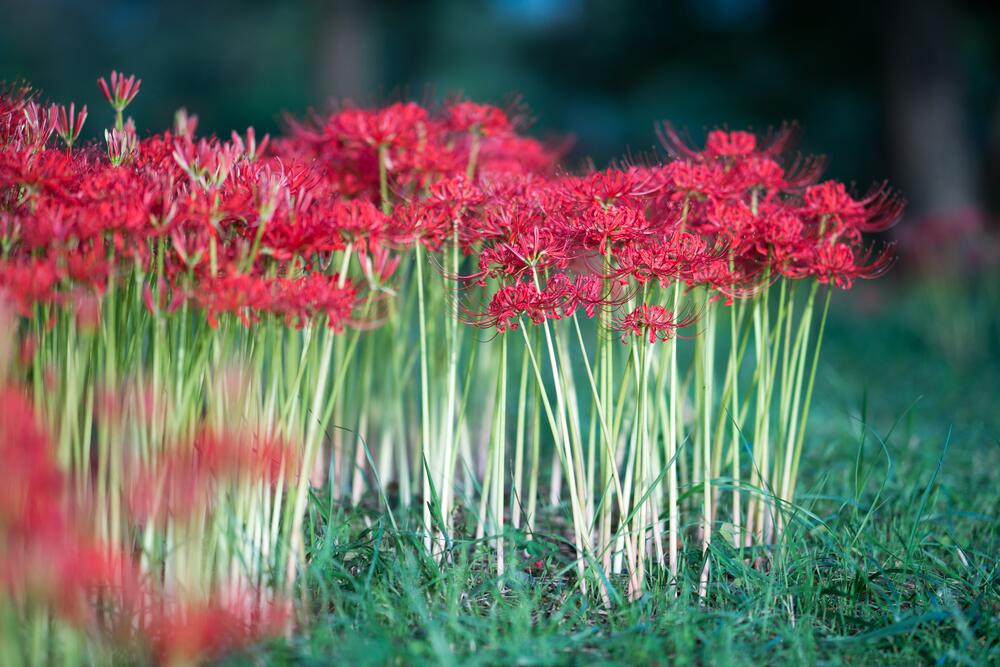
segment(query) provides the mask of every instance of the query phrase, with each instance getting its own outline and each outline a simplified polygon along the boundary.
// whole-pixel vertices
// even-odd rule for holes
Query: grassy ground
[[[891,288],[840,296],[830,327],[819,377],[799,500],[802,507],[783,547],[772,551],[768,571],[753,568],[736,552],[717,541],[712,550],[713,582],[708,601],[694,595],[702,559],[695,539],[691,540],[679,599],[670,597],[662,580],[639,603],[614,605],[610,610],[580,594],[569,578],[569,551],[558,536],[561,513],[548,517],[551,536],[520,545],[501,597],[478,544],[461,542],[456,563],[443,568],[423,557],[415,534],[391,529],[387,518],[371,510],[350,515],[315,504],[321,522],[313,544],[309,603],[315,611],[309,626],[293,639],[275,641],[224,660],[225,664],[475,665],[638,664],[996,664],[1000,662],[1000,414],[996,408],[1000,366],[993,330],[975,328],[997,315],[990,307],[949,304],[971,322],[974,336],[949,340],[936,335],[947,312],[936,311],[924,292],[894,292]]]

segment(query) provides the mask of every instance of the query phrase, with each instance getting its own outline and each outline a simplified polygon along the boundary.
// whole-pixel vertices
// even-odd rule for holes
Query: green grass
[[[582,597],[572,580],[571,548],[560,535],[565,516],[557,509],[543,521],[548,534],[530,543],[513,533],[516,559],[502,583],[489,573],[487,549],[459,530],[454,563],[442,566],[425,557],[408,517],[397,514],[398,530],[374,506],[348,513],[316,501],[308,585],[308,624],[294,638],[277,640],[227,658],[222,664],[476,665],[719,664],[998,664],[1000,659],[1000,413],[996,410],[1000,365],[993,328],[958,362],[946,361],[936,338],[925,334],[935,324],[919,293],[896,294],[883,288],[866,296],[883,300],[876,316],[857,311],[867,293],[842,297],[834,314],[819,375],[796,515],[783,545],[770,552],[737,552],[717,540],[712,547],[713,581],[707,601],[695,595],[702,557],[696,538],[688,539],[680,596],[674,600],[659,580],[638,603],[602,607],[597,596]],[[979,314],[986,321],[997,316],[989,310]]]

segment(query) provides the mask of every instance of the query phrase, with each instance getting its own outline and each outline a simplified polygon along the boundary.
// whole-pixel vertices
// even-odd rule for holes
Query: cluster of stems
[[[685,589],[684,571],[698,572],[697,592],[709,595],[713,539],[758,558],[790,521],[832,289],[885,272],[892,252],[873,255],[863,235],[882,230],[898,217],[902,204],[883,187],[855,199],[836,181],[820,182],[821,162],[793,155],[787,129],[763,138],[744,132],[711,132],[705,149],[690,148],[664,128],[665,161],[579,174],[558,172],[559,150],[519,134],[517,117],[495,107],[457,100],[432,111],[407,102],[375,109],[343,108],[312,123],[291,122],[287,136],[257,142],[252,130],[229,141],[195,137],[196,118],[180,112],[174,129],[140,140],[124,113],[140,84],[117,74],[101,86],[116,115],[103,147],[76,143],[86,115],[45,110],[26,89],[0,95],[0,289],[16,318],[10,328],[17,359],[0,367],[5,383],[27,388],[67,486],[66,502],[91,540],[135,558],[134,577],[188,601],[253,600],[254,617],[308,593],[302,583],[311,543],[335,512],[371,501],[416,527],[429,554],[445,564],[470,535],[487,546],[499,580],[520,557],[508,545],[559,530],[546,506],[567,511],[577,585],[606,602],[642,596],[651,577],[666,572],[675,595]],[[130,623],[141,627],[149,612],[141,604]]]

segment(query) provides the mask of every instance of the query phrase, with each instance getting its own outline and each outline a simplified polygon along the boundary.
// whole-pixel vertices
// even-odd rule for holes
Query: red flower
[[[756,138],[752,133],[741,131],[726,132],[721,130],[712,130],[708,135],[705,151],[705,155],[709,157],[733,157],[751,155],[755,150],[757,145]]]
[[[876,255],[872,249],[862,250],[843,244],[822,244],[817,252],[810,269],[811,274],[815,276],[820,283],[831,283],[842,289],[849,289],[855,279],[871,279],[879,277],[890,269],[895,260],[894,245],[890,244],[884,247]]]
[[[346,109],[334,115],[327,121],[326,130],[327,135],[338,140],[348,147],[370,146],[375,147],[412,148],[418,143],[421,127],[425,126],[428,118],[426,110],[413,103],[396,103],[384,108],[376,110],[358,109]]]
[[[17,261],[0,262],[0,291],[5,292],[20,313],[29,317],[34,304],[40,302],[48,302],[56,299],[56,290],[59,280],[56,268],[50,260],[42,258]]]
[[[495,327],[500,333],[518,328],[522,317],[527,317],[533,324],[539,324],[548,319],[556,320],[571,315],[577,305],[577,289],[564,274],[554,274],[540,291],[533,283],[519,282],[499,288],[493,296],[484,313],[474,313],[466,318],[473,324],[486,328]]]
[[[266,636],[280,633],[288,617],[289,609],[285,605],[270,603],[237,592],[230,594],[219,594],[218,599],[210,602],[183,602],[169,605],[164,609],[156,612],[149,627],[149,637],[154,659],[161,664],[189,664],[233,650]]]
[[[861,232],[879,232],[889,228],[897,221],[902,213],[904,202],[893,194],[885,185],[875,188],[859,201],[851,197],[843,184],[835,181],[826,181],[820,184],[807,188],[804,195],[804,208],[810,213],[822,219],[842,226],[850,233],[856,236]]]
[[[118,167],[133,160],[137,154],[139,146],[134,124],[130,118],[122,129],[114,128],[110,130],[105,130],[105,138],[107,145],[108,158],[112,166]]]
[[[21,127],[23,141],[25,146],[30,148],[34,151],[42,150],[57,127],[57,115],[55,107],[44,108],[33,100],[27,100],[24,105],[24,121]]]
[[[658,182],[653,173],[637,170],[624,171],[617,169],[607,169],[584,177],[563,179],[560,184],[563,196],[568,200],[587,205],[595,203],[605,208],[616,205],[625,206],[636,206],[642,197],[646,197],[656,192],[662,186],[662,182]]]
[[[356,304],[356,292],[350,284],[342,285],[338,275],[310,273],[298,278],[266,278],[237,273],[203,279],[194,295],[195,299],[206,311],[210,326],[218,326],[218,314],[227,313],[235,315],[245,326],[255,323],[268,313],[282,318],[289,326],[304,327],[319,316],[325,317],[327,326],[336,330],[343,329]]]
[[[480,281],[488,275],[508,279],[542,273],[551,268],[565,268],[568,264],[573,250],[568,237],[550,224],[540,212],[523,206],[514,206],[491,213],[495,228],[502,231],[503,237],[483,249],[478,260]]]
[[[71,103],[68,109],[64,106],[53,105],[52,109],[56,117],[55,129],[57,133],[66,145],[68,149],[72,149],[73,145],[77,140],[87,117],[87,108],[85,104],[77,114],[75,108],[75,104]]]
[[[127,78],[123,74],[113,70],[110,76],[110,86],[103,76],[97,82],[100,89],[108,102],[116,112],[121,113],[134,99],[139,91],[141,80],[132,75]]]
[[[207,190],[220,187],[226,180],[245,151],[245,144],[223,143],[213,139],[202,139],[195,143],[179,139],[174,144],[173,157],[182,170],[187,174],[193,183]]]
[[[512,124],[503,110],[491,105],[479,104],[469,101],[460,101],[447,106],[447,125],[449,130],[460,132],[475,132],[490,136],[507,132],[512,129]]]
[[[661,306],[642,304],[615,323],[615,328],[621,332],[622,343],[626,342],[630,334],[638,338],[647,338],[650,344],[672,338],[676,333],[678,329],[688,326],[694,321],[692,316],[681,317]]]

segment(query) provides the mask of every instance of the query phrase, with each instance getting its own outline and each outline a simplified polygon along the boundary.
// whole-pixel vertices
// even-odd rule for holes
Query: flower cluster
[[[5,387],[0,390],[0,454],[9,473],[8,481],[0,491],[0,586],[11,595],[24,600],[43,600],[65,616],[78,619],[87,614],[86,596],[103,583],[113,581],[120,555],[100,548],[77,533],[64,508],[65,483],[53,457],[48,437],[36,423],[31,403],[16,389]]]
[[[17,389],[0,387],[0,453],[10,477],[0,490],[0,594],[51,612],[57,621],[91,634],[103,627],[115,628],[116,638],[135,650],[151,654],[161,665],[197,661],[280,631],[287,613],[283,604],[261,600],[259,593],[251,590],[220,590],[207,598],[165,591],[158,583],[159,577],[145,576],[129,554],[108,543],[85,536],[84,525],[88,522],[87,505],[71,504],[72,487],[52,456],[53,448],[47,433],[37,425],[32,403]],[[177,449],[170,465],[160,466],[157,481],[137,473],[134,488],[156,499],[157,507],[133,514],[137,521],[176,521],[179,501],[202,513],[211,505],[211,495],[192,493],[194,489],[237,475],[276,475],[275,465],[284,469],[284,447],[270,441],[253,446],[228,436],[199,435],[190,456]],[[162,477],[170,477],[183,488],[169,489]],[[92,603],[96,598],[103,601],[100,613]]]
[[[270,314],[299,327],[323,317],[331,328],[342,328],[353,312],[358,293],[355,284],[329,271],[313,271],[324,256],[359,235],[368,238],[369,227],[380,224],[376,217],[346,209],[338,196],[307,167],[293,161],[259,157],[267,142],[256,143],[252,131],[228,141],[194,138],[196,119],[181,115],[175,129],[139,141],[130,122],[109,132],[107,157],[88,147],[69,154],[47,144],[53,126],[75,142],[82,120],[79,114],[69,127],[72,114],[36,122],[38,106],[25,90],[5,96],[0,104],[0,229],[3,243],[0,283],[25,315],[37,304],[75,305],[89,295],[101,296],[132,273],[146,277],[144,290],[148,307],[175,310],[188,302],[203,307],[212,321],[221,313],[231,313],[248,324]],[[137,84],[114,78],[115,92],[105,93],[124,106],[135,95]]]
[[[0,542],[3,584],[18,597],[41,579],[40,598],[79,619],[94,611],[85,590],[114,587],[126,627],[141,629],[146,647],[163,661],[186,661],[271,630],[308,557],[306,520],[313,484],[329,481],[330,498],[359,502],[365,474],[398,484],[402,505],[436,496],[441,517],[451,517],[461,472],[486,475],[464,491],[481,496],[477,530],[492,533],[501,573],[505,514],[533,529],[537,506],[540,443],[554,443],[551,498],[567,483],[581,583],[586,563],[618,574],[627,567],[630,594],[641,593],[645,562],[667,563],[676,578],[684,531],[678,490],[700,486],[703,554],[723,502],[713,482],[731,461],[730,505],[736,543],[768,542],[781,530],[769,501],[745,490],[771,487],[785,502],[792,499],[827,309],[815,297],[886,272],[894,249],[873,239],[899,218],[903,202],[883,184],[860,197],[823,175],[823,160],[796,154],[788,127],[766,135],[716,129],[696,148],[670,126],[660,128],[666,159],[570,174],[558,168],[562,147],[526,137],[520,114],[460,99],[433,107],[403,102],[368,109],[349,105],[304,120],[289,118],[284,137],[258,137],[252,128],[223,138],[197,135],[197,117],[180,110],[170,130],[142,137],[126,114],[142,81],[116,72],[98,84],[114,115],[101,144],[81,142],[81,129],[95,118],[85,107],[45,105],[25,86],[0,91],[0,297],[20,315],[11,333],[23,352],[9,375],[34,387],[35,407],[13,390],[0,396],[0,448],[16,481],[0,491]],[[513,475],[506,470],[508,345],[514,330],[523,336],[517,439]],[[499,353],[478,355],[459,321],[498,332]],[[425,545],[443,560],[450,541],[424,509]],[[468,407],[490,402],[478,379],[497,379],[492,414],[466,416]],[[730,346],[723,384],[716,384],[717,331]],[[74,584],[72,562],[91,562],[83,581]],[[752,462],[741,458],[744,433],[752,433]],[[678,354],[678,339],[694,338],[693,355]],[[380,443],[376,456],[345,434]],[[534,407],[528,408],[529,367],[536,381]],[[85,531],[67,511],[93,516]],[[587,369],[587,386],[574,387],[579,366]],[[32,426],[34,408],[53,438]],[[149,583],[192,594],[179,600]],[[225,373],[235,366],[247,371],[233,382]]]
[[[839,181],[820,181],[821,161],[789,154],[790,131],[784,130],[765,142],[746,132],[711,131],[703,151],[687,147],[669,127],[663,135],[673,158],[663,164],[548,179],[534,178],[527,189],[503,187],[492,193],[489,183],[467,198],[480,203],[477,278],[492,277],[502,282],[483,320],[504,328],[515,325],[517,313],[537,322],[540,316],[562,318],[580,304],[593,316],[594,297],[612,307],[624,302],[621,287],[631,284],[635,289],[653,279],[662,287],[679,280],[688,287],[705,286],[727,299],[749,295],[778,277],[815,280],[848,289],[855,279],[878,277],[893,263],[891,244],[876,252],[863,235],[883,231],[899,218],[903,203],[883,186],[858,199],[851,196]],[[603,280],[606,292],[585,289],[568,298],[562,285],[582,278]],[[552,287],[538,287],[538,281],[555,281]]]
[[[780,276],[850,287],[854,279],[880,276],[892,263],[892,248],[874,251],[863,234],[883,231],[899,217],[902,202],[883,186],[855,199],[840,182],[821,181],[822,161],[790,153],[792,134],[787,128],[763,139],[746,132],[711,131],[704,149],[690,148],[670,126],[661,135],[672,159],[660,164],[613,169],[581,176],[559,175],[553,169],[559,155],[516,133],[517,122],[498,108],[459,101],[435,113],[410,102],[373,109],[348,107],[310,123],[290,121],[291,135],[274,141],[234,133],[230,141],[196,137],[197,118],[180,112],[173,129],[139,141],[129,123],[109,134],[107,159],[90,148],[69,154],[48,145],[54,133],[73,146],[87,112],[39,105],[28,90],[8,90],[0,102],[0,221],[4,250],[0,281],[25,313],[36,302],[72,303],[85,293],[102,294],[113,280],[135,267],[152,277],[158,301],[176,308],[191,299],[212,318],[229,312],[248,324],[269,313],[299,327],[322,315],[333,329],[342,327],[359,303],[358,285],[329,269],[332,254],[350,249],[364,258],[421,243],[433,251],[452,241],[479,258],[475,280],[496,279],[506,288],[489,312],[506,312],[502,303],[519,303],[516,312],[563,316],[588,300],[566,299],[564,286],[540,286],[560,273],[619,281],[704,284],[732,299]],[[138,93],[139,81],[116,74],[101,89],[118,112]],[[605,297],[621,303],[619,290],[607,290]],[[487,321],[509,325],[515,320],[490,316]],[[536,298],[518,285],[535,283]]]
[[[179,112],[173,129],[139,140],[130,121],[108,131],[104,157],[91,145],[75,152],[58,150],[49,139],[56,134],[70,147],[76,142],[87,111],[38,105],[28,89],[13,89],[0,98],[0,236],[3,242],[0,282],[26,315],[36,303],[74,304],[85,294],[99,295],[136,268],[144,277],[147,306],[175,310],[188,301],[203,308],[212,323],[222,313],[231,313],[247,325],[270,314],[299,327],[322,315],[332,329],[342,328],[359,304],[359,286],[329,265],[335,252],[356,251],[362,266],[372,267],[372,255],[383,268],[394,266],[390,253],[416,242],[438,249],[451,232],[453,220],[470,218],[483,195],[470,179],[515,181],[522,175],[551,172],[558,155],[515,132],[516,121],[497,108],[459,100],[434,113],[408,102],[377,109],[346,108],[313,125],[290,120],[291,136],[273,142],[256,138],[252,129],[226,140],[196,137],[197,117]],[[100,89],[119,115],[137,95],[140,81],[116,73]],[[399,203],[396,216],[388,217],[389,199]]]

